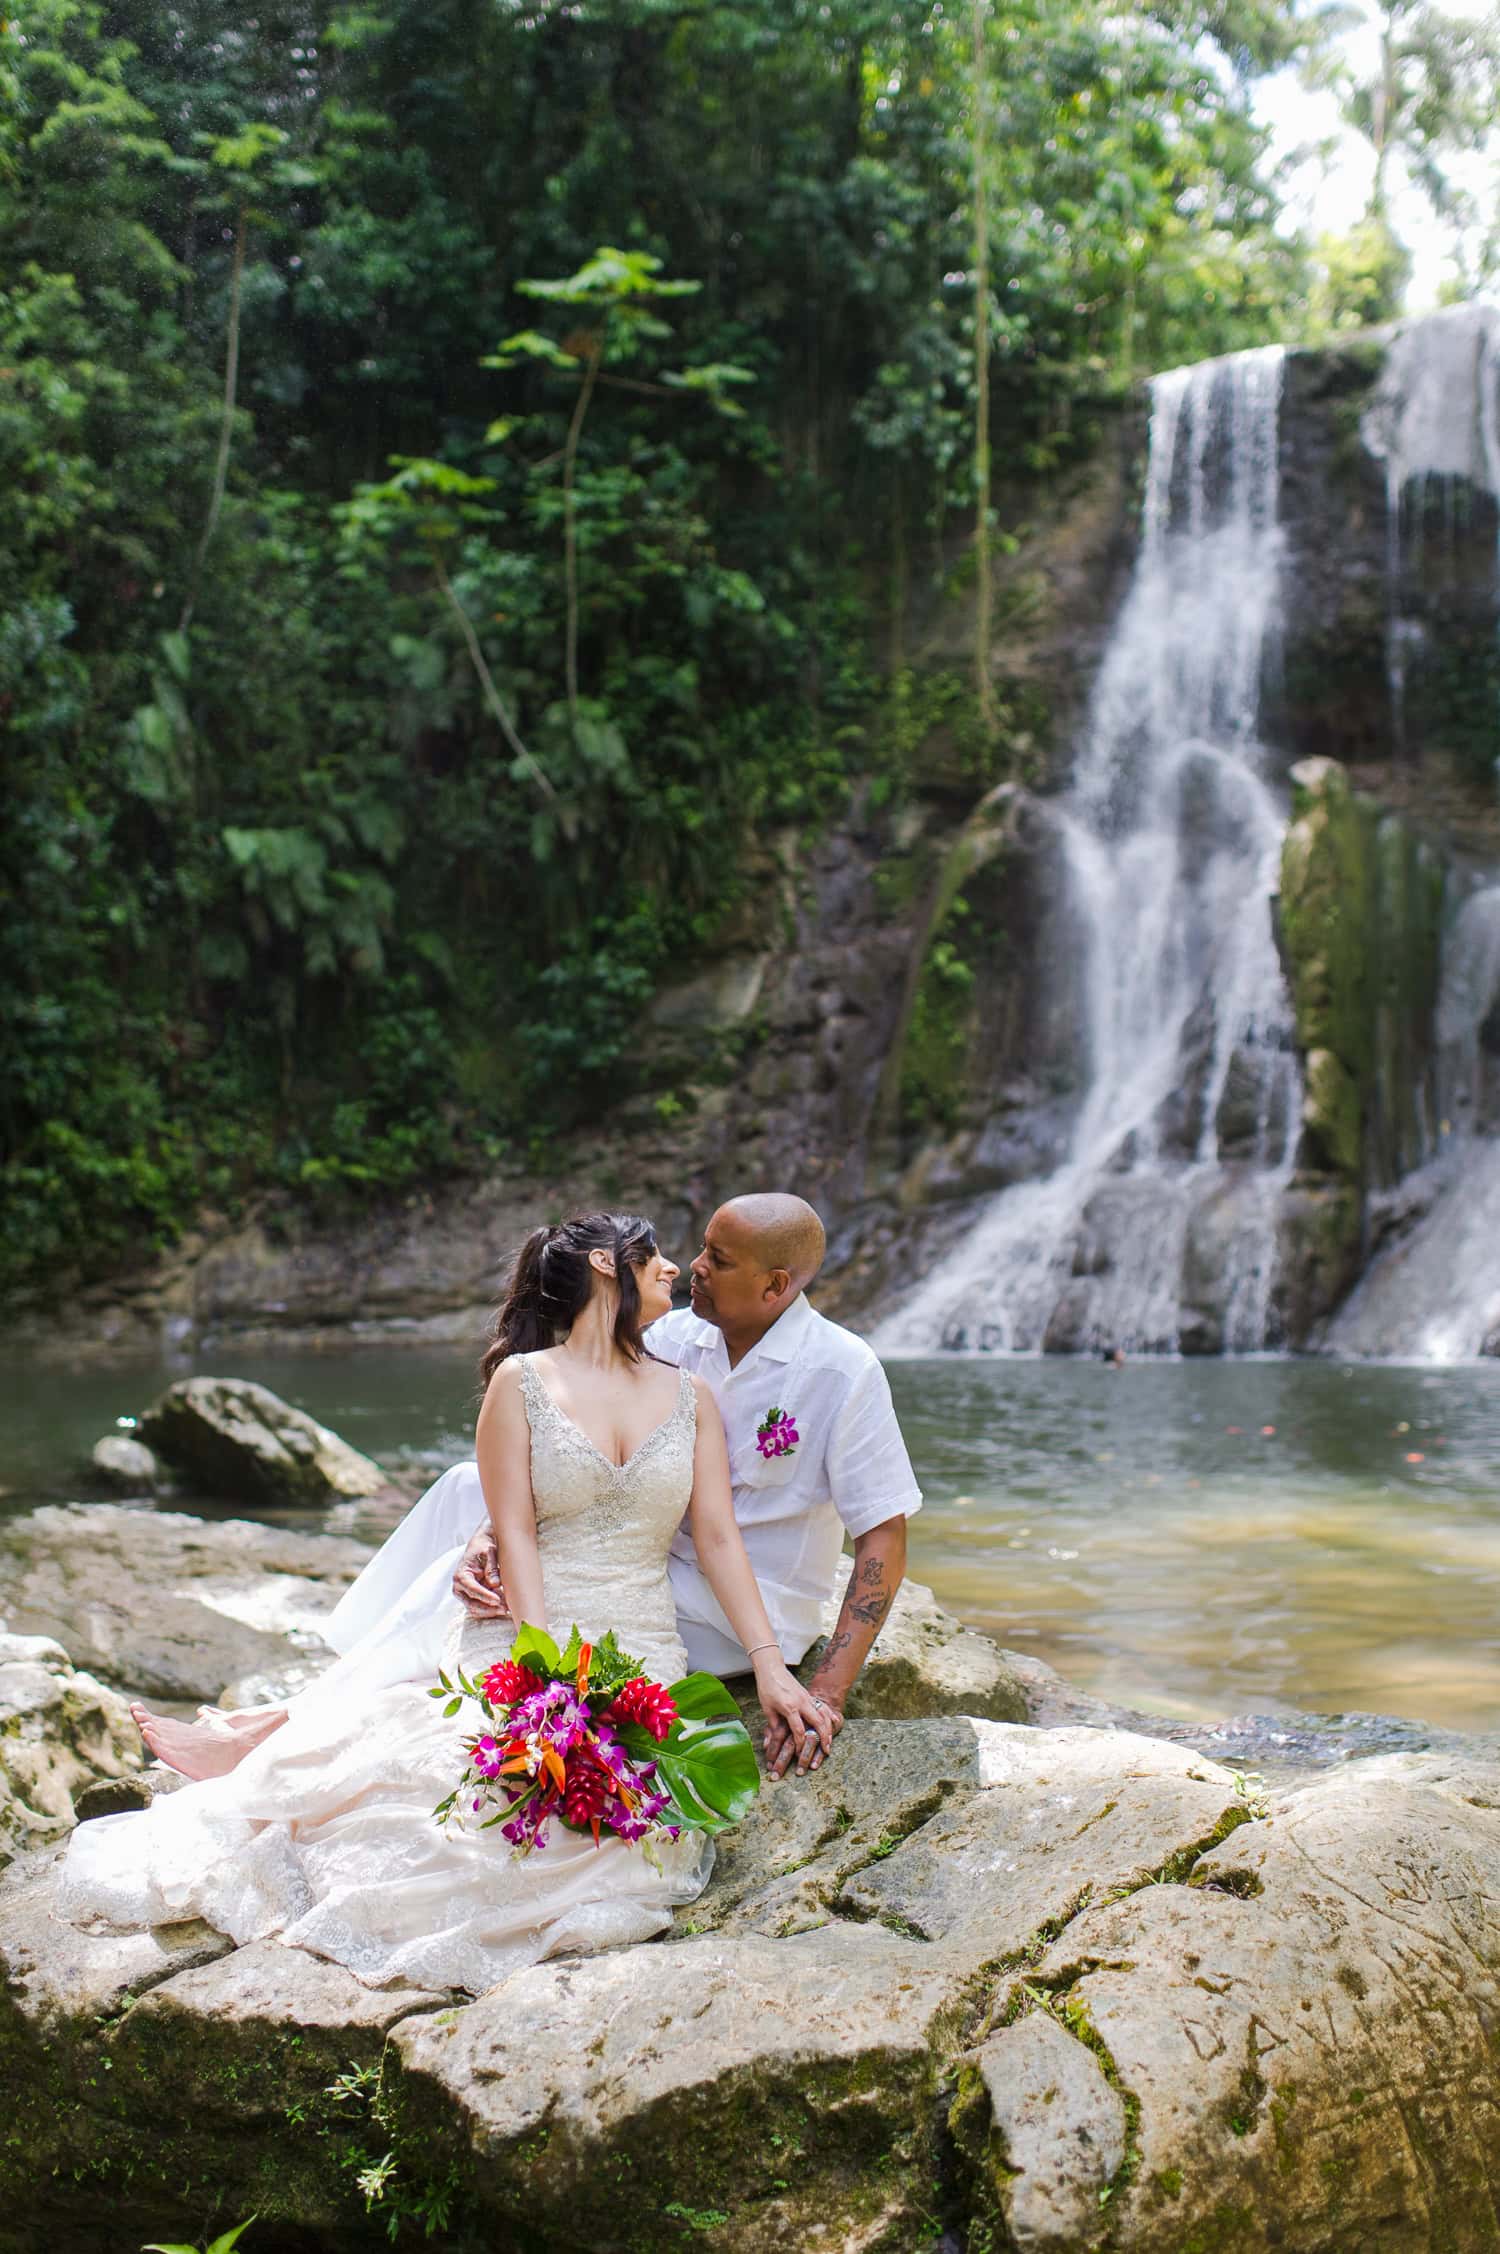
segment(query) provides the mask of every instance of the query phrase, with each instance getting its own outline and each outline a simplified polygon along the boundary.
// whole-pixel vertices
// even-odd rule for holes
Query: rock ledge
[[[0,2254],[90,2245],[105,2213],[122,2244],[261,2217],[246,2243],[348,2254],[432,2224],[450,2254],[524,2244],[530,2254],[646,2254],[700,2243],[723,2254],[904,2254],[921,2244],[1154,2254],[1277,2247],[1285,2254],[1414,2254],[1491,2246],[1500,2151],[1492,2055],[1500,2021],[1500,1764],[1422,1756],[1358,1762],[1263,1806],[1201,1755],[1127,1732],[945,1719],[853,1722],[816,1779],[769,1788],[723,1854],[713,1883],[665,1943],[533,1967],[477,2001],[361,1988],[345,1973],[269,1942],[238,1950],[200,1925],[135,1936],[80,1933],[53,1918],[50,1859],[28,1855],[0,1883],[0,2073],[14,2098],[0,2168]]]

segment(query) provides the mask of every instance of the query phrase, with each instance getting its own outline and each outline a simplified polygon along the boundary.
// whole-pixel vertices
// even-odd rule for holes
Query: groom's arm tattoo
[[[856,1539],[854,1564],[834,1631],[814,1668],[813,1684],[841,1703],[853,1684],[880,1629],[887,1617],[904,1576],[906,1531],[904,1516],[882,1523]]]
[[[885,1564],[880,1558],[869,1558],[851,1576],[850,1588],[846,1601],[851,1617],[876,1629],[883,1623],[893,1600],[893,1594],[885,1588]]]

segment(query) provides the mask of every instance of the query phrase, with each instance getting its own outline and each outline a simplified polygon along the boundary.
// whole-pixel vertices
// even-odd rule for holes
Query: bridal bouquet
[[[666,1687],[647,1679],[639,1662],[621,1650],[612,1631],[595,1644],[584,1642],[576,1626],[562,1651],[547,1632],[522,1624],[510,1654],[473,1683],[459,1670],[455,1683],[443,1672],[429,1695],[445,1700],[444,1715],[458,1715],[467,1700],[478,1702],[482,1725],[461,1740],[467,1757],[459,1783],[433,1812],[439,1823],[499,1831],[518,1855],[545,1844],[552,1819],[599,1842],[603,1830],[646,1847],[688,1829],[718,1833],[739,1820],[760,1786],[757,1759],[733,1698],[720,1680],[700,1671]]]

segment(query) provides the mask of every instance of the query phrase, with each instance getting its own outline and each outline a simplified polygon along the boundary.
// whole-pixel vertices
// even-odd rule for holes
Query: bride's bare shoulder
[[[514,1354],[498,1365],[489,1382],[488,1390],[516,1394],[522,1389],[524,1356]]]
[[[523,1377],[520,1357],[512,1356],[500,1364],[489,1379],[479,1413],[482,1420],[506,1419],[524,1414],[523,1395]]]

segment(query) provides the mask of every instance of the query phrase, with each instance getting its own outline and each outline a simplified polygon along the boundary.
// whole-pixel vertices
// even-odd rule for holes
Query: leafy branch
[[[354,500],[334,512],[344,531],[346,559],[354,557],[361,543],[372,539],[391,549],[410,539],[421,547],[438,593],[458,627],[485,703],[521,769],[547,798],[557,800],[553,783],[524,743],[493,676],[473,624],[454,587],[443,553],[475,521],[494,524],[493,513],[475,505],[495,490],[495,481],[429,458],[393,456],[394,475],[385,482],[358,486]],[[509,426],[491,424],[490,437]]]
[[[570,731],[576,744],[580,732],[577,459],[584,427],[598,383],[613,381],[632,389],[646,388],[630,379],[605,377],[603,371],[648,341],[666,340],[672,328],[653,311],[654,301],[695,295],[703,286],[697,281],[663,277],[661,260],[649,254],[604,246],[569,278],[520,280],[519,293],[544,301],[582,309],[587,318],[560,343],[535,328],[516,332],[480,365],[502,371],[529,361],[577,379],[579,388],[563,448],[563,507],[565,598],[565,689]],[[719,413],[735,416],[743,412],[728,395],[728,387],[754,381],[751,372],[728,362],[663,373],[662,387],[704,397]]]

